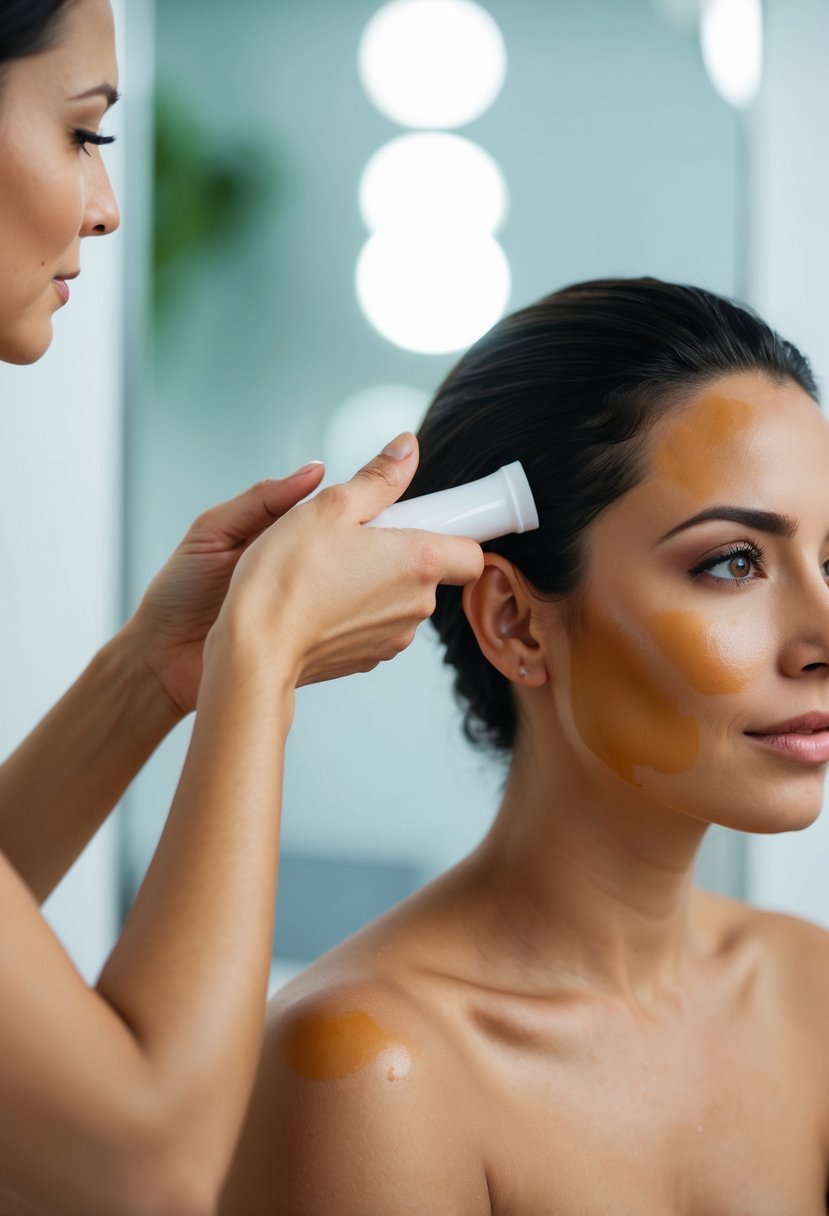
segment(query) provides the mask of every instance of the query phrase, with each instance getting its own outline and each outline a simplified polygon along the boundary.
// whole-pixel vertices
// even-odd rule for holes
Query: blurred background
[[[647,274],[695,284],[748,301],[810,356],[821,383],[829,362],[829,260],[824,233],[829,167],[823,124],[829,105],[827,0],[391,0],[236,0],[115,0],[125,99],[106,124],[120,139],[107,157],[125,214],[120,234],[85,250],[84,273],[48,358],[34,369],[0,368],[0,462],[9,514],[0,520],[0,551],[8,576],[0,616],[0,665],[7,687],[0,704],[0,745],[9,751],[134,608],[145,585],[199,511],[264,477],[281,475],[310,459],[325,459],[329,481],[347,477],[400,429],[416,427],[432,393],[462,351],[504,314],[570,282],[598,276]],[[440,651],[425,625],[409,652],[367,675],[300,691],[289,744],[274,984],[463,856],[486,832],[506,771],[464,743]],[[113,819],[51,899],[47,913],[86,975],[94,978],[144,873],[176,785],[191,729],[186,722],[161,746]],[[798,835],[750,839],[715,827],[706,839],[697,874],[702,885],[829,924],[829,827],[822,821]]]

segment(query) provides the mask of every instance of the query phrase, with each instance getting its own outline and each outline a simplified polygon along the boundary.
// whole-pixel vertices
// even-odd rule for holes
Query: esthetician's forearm
[[[261,1043],[274,918],[284,745],[294,708],[291,678],[261,664],[255,652],[228,639],[209,637],[193,735],[177,793],[152,863],[117,944],[96,987],[136,1036],[165,1101],[165,1119],[189,1145],[190,1158],[212,1174],[227,1169],[249,1096]]]
[[[148,668],[143,664],[127,630],[123,630],[95,656],[81,676],[11,756],[0,767],[0,848],[41,903],[50,893],[121,798],[122,793],[178,719]]]

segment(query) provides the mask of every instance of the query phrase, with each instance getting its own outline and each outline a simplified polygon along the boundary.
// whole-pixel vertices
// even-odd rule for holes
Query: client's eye
[[[754,545],[744,544],[732,547],[725,551],[711,556],[690,571],[692,576],[706,575],[719,581],[737,583],[753,582],[757,571],[762,569],[762,552]]]

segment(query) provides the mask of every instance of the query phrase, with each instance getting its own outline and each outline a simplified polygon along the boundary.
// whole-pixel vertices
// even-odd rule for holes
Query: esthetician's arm
[[[232,574],[243,550],[280,516],[317,487],[324,470],[317,464],[287,479],[259,483],[241,495],[200,515],[150,586],[133,618],[94,658],[70,690],[0,768],[0,851],[42,903],[100,826],[132,780],[167,733],[195,707],[202,666],[203,642],[223,603]]]
[[[401,493],[417,462],[414,454],[402,461],[377,460],[345,487],[335,487],[291,512],[265,532],[240,558],[223,606],[207,640],[191,746],[164,833],[127,923],[95,989],[85,986],[38,912],[30,892],[5,861],[0,866],[0,1212],[59,1212],[64,1216],[200,1216],[213,1212],[247,1103],[261,1042],[273,919],[283,747],[292,716],[295,683],[368,668],[403,649],[433,605],[435,583],[474,581],[483,565],[479,548],[470,541],[360,527]]]

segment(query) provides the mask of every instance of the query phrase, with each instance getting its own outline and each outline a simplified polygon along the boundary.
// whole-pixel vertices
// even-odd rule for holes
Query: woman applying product
[[[410,1216],[604,1216],[623,1212],[646,1216],[825,1216],[829,1162],[829,935],[815,926],[693,889],[693,861],[710,822],[763,834],[805,828],[820,813],[829,744],[829,433],[807,361],[752,313],[702,290],[642,279],[575,284],[504,320],[464,356],[439,391],[420,432],[422,459],[410,493],[421,494],[484,476],[509,460],[521,460],[533,490],[541,528],[485,545],[485,570],[473,587],[440,589],[434,619],[466,709],[467,732],[510,760],[503,801],[489,835],[461,864],[313,965],[274,997],[254,1096],[220,1210],[235,1216]]]
[[[318,486],[323,469],[315,464],[282,481],[266,481],[200,516],[149,589],[133,618],[95,658],[80,679],[0,770],[0,1209],[5,1214],[196,1215],[213,1211],[248,1099],[260,1045],[271,948],[284,743],[296,685],[369,669],[407,645],[418,622],[430,614],[438,581],[470,581],[481,572],[481,549],[470,541],[361,527],[401,494],[417,465],[416,442],[404,435],[346,485],[332,488],[280,518]],[[100,155],[101,123],[117,89],[112,17],[106,0],[2,0],[0,21],[0,359],[22,364],[39,359],[51,341],[53,315],[69,300],[67,281],[80,271],[82,238],[113,232],[119,215]],[[37,910],[162,738],[191,710],[197,709],[191,745],[162,838],[126,925],[94,989],[86,986]]]

